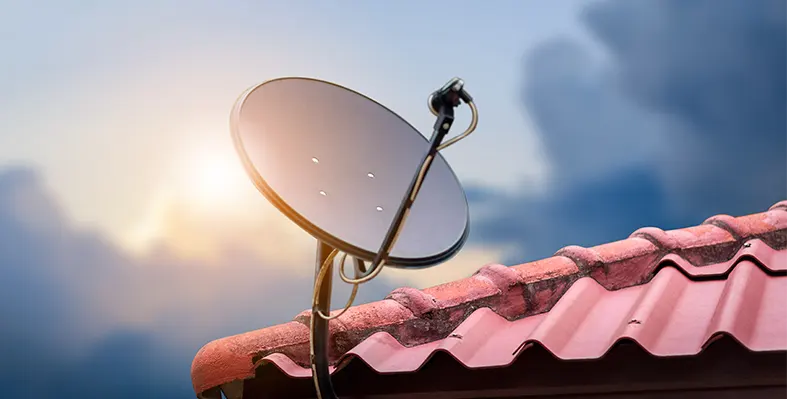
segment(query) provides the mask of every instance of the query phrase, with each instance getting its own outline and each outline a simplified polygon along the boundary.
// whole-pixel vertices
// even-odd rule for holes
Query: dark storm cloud
[[[756,211],[787,195],[787,3],[783,0],[653,0],[632,2],[619,0],[588,8],[584,18],[588,26],[612,54],[616,63],[615,70],[624,92],[631,101],[652,112],[671,116],[681,123],[685,130],[669,136],[659,160],[663,176],[688,210],[731,213]]]
[[[762,211],[787,196],[787,86],[787,33],[785,0],[620,0],[595,3],[586,8],[582,20],[607,53],[605,63],[595,59],[577,43],[561,40],[545,43],[526,57],[524,107],[535,122],[553,166],[551,190],[545,197],[512,197],[481,201],[478,206],[494,211],[480,212],[474,225],[476,242],[514,242],[524,250],[515,261],[548,255],[566,244],[592,245],[623,238],[643,225],[673,228],[699,223],[711,215],[721,213],[740,215]]]
[[[587,178],[615,172],[618,168],[642,162],[654,155],[655,144],[659,142],[667,122],[641,109],[620,94],[616,87],[615,75],[595,65],[589,54],[577,44],[566,40],[555,39],[537,48],[527,57],[525,67],[526,77],[523,98],[527,111],[535,122],[541,139],[552,162],[555,175],[553,186],[570,185]]]
[[[471,240],[479,246],[487,242],[498,243],[517,243],[502,263],[512,265],[549,256],[562,247],[569,245],[593,246],[612,240],[622,239],[635,230],[650,221],[666,228],[680,227],[685,220],[677,220],[665,210],[665,193],[649,170],[642,168],[632,168],[623,170],[606,177],[580,182],[576,185],[558,189],[545,197],[537,198],[523,198],[516,196],[500,196],[480,203],[472,204],[479,215],[472,227]]]
[[[229,255],[218,264],[202,265],[163,254],[142,259],[124,254],[100,235],[79,231],[67,221],[33,169],[0,170],[0,328],[0,382],[5,396],[23,398],[194,398],[190,382],[190,361],[201,345],[214,339],[288,321],[309,305],[311,280],[273,268],[266,268],[263,260],[244,254]],[[379,281],[361,289],[357,303],[379,299],[392,288]],[[134,324],[135,311],[152,322]]]

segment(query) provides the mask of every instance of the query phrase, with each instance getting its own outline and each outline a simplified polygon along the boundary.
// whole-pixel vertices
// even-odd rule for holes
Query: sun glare
[[[237,159],[225,154],[216,154],[204,153],[193,155],[184,170],[182,182],[182,196],[191,205],[198,206],[206,211],[217,211],[222,207],[229,207],[235,203],[245,194],[245,190],[249,184]]]
[[[199,147],[186,148],[179,157],[173,158],[172,168],[162,174],[158,189],[152,194],[148,214],[129,230],[126,246],[135,253],[143,255],[154,249],[164,248],[181,257],[205,261],[207,265],[220,260],[228,253],[248,253],[263,259],[267,267],[298,270],[310,275],[312,269],[295,267],[309,262],[313,242],[311,237],[272,208],[262,197],[249,180],[231,145],[217,143],[213,146],[202,143]]]
[[[172,169],[162,174],[159,188],[153,193],[147,216],[131,229],[128,240],[131,247],[137,251],[146,249],[151,243],[163,240],[179,247],[199,247],[205,249],[212,246],[203,241],[217,241],[214,235],[219,233],[216,228],[206,230],[200,226],[205,223],[209,225],[216,220],[221,220],[223,226],[229,228],[228,224],[237,223],[240,215],[244,215],[254,209],[252,200],[258,198],[234,152],[225,147],[204,145],[199,148],[194,148],[173,159],[174,163]]]

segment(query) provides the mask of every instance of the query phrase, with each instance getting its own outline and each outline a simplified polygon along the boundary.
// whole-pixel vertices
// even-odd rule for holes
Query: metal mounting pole
[[[330,377],[329,366],[329,321],[319,316],[318,312],[329,315],[332,286],[332,275],[330,269],[323,279],[319,293],[318,306],[312,309],[311,322],[312,348],[311,357],[312,371],[318,399],[337,399]],[[315,273],[315,285],[321,268],[332,251],[332,247],[318,240]],[[332,264],[325,267],[332,268]]]

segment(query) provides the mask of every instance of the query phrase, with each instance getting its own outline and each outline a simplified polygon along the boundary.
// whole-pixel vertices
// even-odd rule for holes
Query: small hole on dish
[[[369,172],[368,174],[367,172],[367,177],[372,178],[372,179],[376,176],[373,173]]]
[[[382,212],[383,210],[384,209],[380,206],[377,206],[376,209],[378,212]]]
[[[323,196],[327,196],[327,193],[326,192],[321,190],[320,192],[319,190],[319,194]]]
[[[319,159],[315,157],[312,157],[311,159],[313,163],[317,164],[319,163]]]

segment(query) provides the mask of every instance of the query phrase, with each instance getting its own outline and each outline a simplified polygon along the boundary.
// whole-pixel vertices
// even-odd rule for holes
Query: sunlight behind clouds
[[[233,159],[224,152],[217,153],[206,149],[191,156],[184,169],[181,173],[183,175],[185,196],[196,205],[206,208],[220,208],[233,206],[248,184],[239,171],[239,163],[237,159]]]
[[[160,174],[160,182],[144,218],[126,234],[121,246],[135,255],[146,257],[162,249],[180,259],[189,260],[205,265],[225,264],[234,254],[242,253],[259,260],[269,272],[285,272],[295,277],[312,277],[316,240],[273,207],[254,186],[246,174],[230,140],[223,140],[226,135],[194,134],[194,140],[183,146],[178,154],[173,154],[171,166]],[[468,245],[460,254],[444,264],[430,268],[417,270],[386,269],[380,278],[392,283],[422,288],[470,276],[483,265],[501,261],[505,249],[488,246],[481,248]]]
[[[230,139],[223,142],[197,144],[174,157],[171,171],[163,175],[161,184],[152,201],[146,217],[128,233],[124,246],[140,255],[163,246],[181,258],[215,261],[222,259],[228,252],[241,251],[254,254],[274,267],[299,270],[292,265],[305,263],[311,265],[314,240],[274,209],[254,187],[247,177],[231,146]],[[311,267],[305,267],[306,273],[312,273]]]

